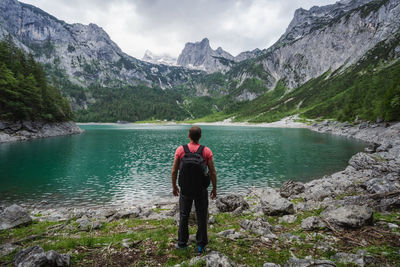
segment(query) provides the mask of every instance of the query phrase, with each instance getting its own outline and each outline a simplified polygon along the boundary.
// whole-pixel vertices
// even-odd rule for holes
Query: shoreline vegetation
[[[195,125],[228,126],[242,126],[257,127],[261,127],[292,128],[310,128],[311,124],[315,122],[315,120],[299,119],[297,115],[287,117],[275,122],[252,123],[244,122],[233,122],[231,118],[221,121],[212,122],[200,121],[202,120],[194,121],[171,121],[153,120],[147,121],[111,123],[107,122],[76,122],[77,125],[116,125],[114,126],[123,125],[127,126],[132,125]]]
[[[191,228],[191,244],[186,251],[175,250],[176,241],[178,212],[177,200],[168,200],[141,206],[125,207],[39,209],[26,211],[22,208],[0,207],[0,260],[0,264],[7,266],[39,257],[51,261],[47,254],[56,255],[62,265],[81,266],[262,266],[400,266],[400,188],[400,123],[371,123],[367,122],[347,123],[325,121],[308,126],[313,131],[350,137],[369,142],[372,146],[350,158],[348,167],[342,171],[303,184],[289,180],[280,188],[254,188],[246,194],[233,194],[220,197],[215,201],[210,201],[209,234],[208,254],[197,256],[194,251],[194,237],[195,227]],[[20,218],[21,224],[5,228],[7,218],[13,222],[19,221],[15,217]],[[62,254],[49,253],[52,249]]]

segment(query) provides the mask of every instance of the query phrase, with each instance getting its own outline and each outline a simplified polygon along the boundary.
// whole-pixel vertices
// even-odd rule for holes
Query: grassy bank
[[[0,239],[2,244],[11,242],[26,247],[41,245],[46,251],[52,249],[62,253],[67,253],[71,255],[71,266],[171,266],[184,262],[183,266],[187,266],[188,261],[195,256],[195,243],[191,244],[187,250],[175,250],[177,227],[172,219],[155,220],[135,219],[124,219],[105,223],[99,230],[79,231],[76,219],[63,222],[41,222],[35,221],[32,225],[5,231],[0,231]],[[278,222],[279,217],[269,216],[268,219],[279,239],[271,242],[264,242],[258,236],[246,231],[244,237],[236,240],[227,239],[216,234],[224,230],[231,229],[240,230],[240,221],[244,219],[252,219],[253,215],[246,215],[236,216],[230,213],[221,213],[215,216],[217,222],[209,227],[209,234],[210,242],[207,248],[223,253],[237,263],[259,266],[266,262],[272,262],[283,264],[294,255],[300,259],[310,255],[317,259],[328,259],[337,252],[355,253],[362,248],[379,264],[400,265],[400,256],[398,252],[400,245],[399,237],[400,233],[398,229],[390,230],[377,226],[382,222],[400,224],[400,211],[385,214],[379,213],[374,214],[375,226],[368,226],[355,230],[344,230],[336,233],[328,230],[310,231],[301,230],[300,225],[302,220],[307,217],[320,214],[323,210],[314,210],[297,214],[297,220],[292,223]],[[11,267],[15,252],[7,256],[0,257],[0,264]],[[192,226],[190,233],[195,234],[196,227]],[[320,244],[328,242],[333,245],[327,247]],[[123,242],[130,244],[130,248],[124,247]],[[342,264],[335,262],[340,266],[347,266]],[[197,266],[204,266],[201,262]]]

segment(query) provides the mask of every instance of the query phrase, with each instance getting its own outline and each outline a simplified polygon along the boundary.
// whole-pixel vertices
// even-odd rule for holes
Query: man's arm
[[[216,192],[217,186],[217,177],[215,168],[213,160],[208,160],[208,168],[210,172],[210,177],[212,184],[213,187],[211,193],[210,192],[210,197],[213,199],[215,199],[217,194]]]
[[[177,179],[177,176],[179,168],[180,159],[176,158],[175,159],[173,163],[171,174],[172,186],[172,192],[174,196],[179,196],[179,189],[176,183]]]

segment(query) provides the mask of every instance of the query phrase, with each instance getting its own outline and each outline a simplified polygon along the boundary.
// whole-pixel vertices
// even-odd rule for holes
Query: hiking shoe
[[[176,249],[180,249],[183,250],[187,248],[187,246],[179,246],[179,244],[176,244],[175,247]]]
[[[199,245],[197,247],[197,251],[199,254],[203,254],[206,250],[206,248]]]

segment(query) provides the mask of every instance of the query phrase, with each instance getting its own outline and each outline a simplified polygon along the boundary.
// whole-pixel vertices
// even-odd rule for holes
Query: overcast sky
[[[337,0],[22,0],[22,1],[36,6],[56,17],[69,23],[95,23],[101,27],[110,35],[111,39],[119,45],[123,51],[137,58],[141,59],[146,49],[158,54],[166,53],[177,57],[184,47],[185,43],[199,41],[205,37],[209,38],[211,47],[215,49],[220,46],[225,50],[234,55],[244,51],[268,47],[274,43],[284,32],[291,20],[296,9],[300,7],[307,9],[315,5],[320,6],[335,3]]]

